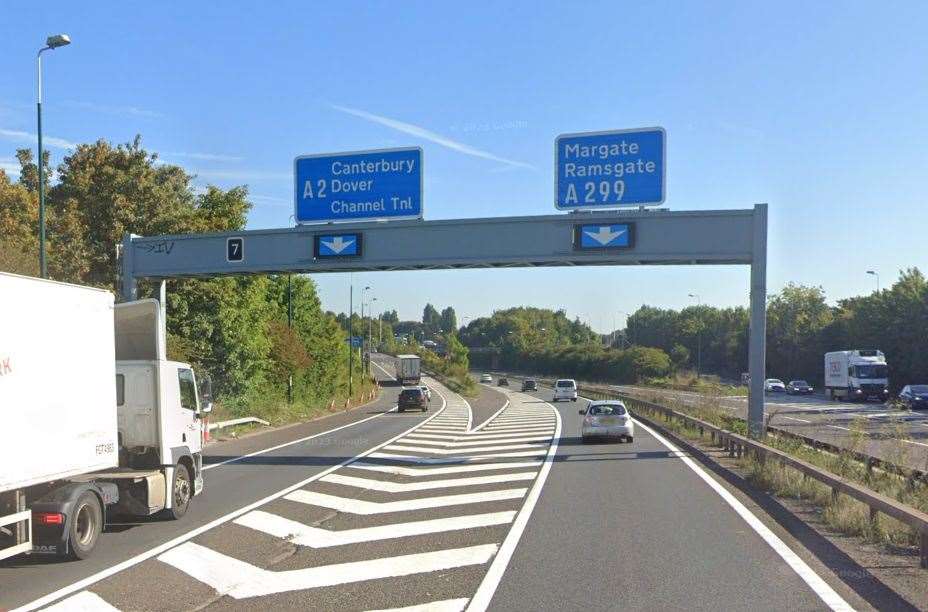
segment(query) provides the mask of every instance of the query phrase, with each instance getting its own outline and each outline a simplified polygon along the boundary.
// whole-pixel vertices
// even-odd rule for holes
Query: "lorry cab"
[[[829,399],[866,400],[872,398],[884,400],[889,396],[888,366],[884,354],[878,350],[858,350],[828,352],[825,356],[825,394]]]

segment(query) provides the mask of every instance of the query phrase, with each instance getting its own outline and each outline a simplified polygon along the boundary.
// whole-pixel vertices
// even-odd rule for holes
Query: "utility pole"
[[[701,322],[699,319],[699,309],[697,308],[697,379],[699,379],[701,374],[701,333],[702,327]],[[697,307],[702,304],[699,294],[689,294],[689,297],[697,299]]]
[[[292,275],[288,273],[288,330],[292,332],[292,320],[293,316],[292,299]],[[292,376],[293,372],[291,370],[288,377],[288,389],[287,394],[288,400],[288,404],[292,404],[293,400],[293,381]]]
[[[353,327],[352,323],[353,313],[353,284],[350,284],[349,299],[348,332],[348,351],[349,355],[348,366],[348,391],[349,399],[352,395],[353,391],[353,355],[354,351],[353,344]]]

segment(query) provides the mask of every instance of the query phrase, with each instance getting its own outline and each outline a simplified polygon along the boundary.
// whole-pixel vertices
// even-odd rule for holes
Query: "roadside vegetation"
[[[213,420],[254,415],[276,424],[312,417],[327,410],[334,399],[341,409],[347,394],[348,360],[346,337],[335,316],[322,312],[314,283],[308,277],[293,276],[293,323],[287,325],[287,276],[254,276],[250,277],[168,281],[168,355],[211,375],[218,404]],[[99,287],[119,294],[117,248],[126,233],[146,235],[244,230],[251,205],[247,185],[224,189],[215,186],[199,187],[182,167],[161,162],[157,155],[144,150],[138,136],[133,142],[115,146],[103,140],[78,146],[54,169],[45,155],[47,199],[48,262],[51,279]],[[19,174],[16,181],[0,169],[0,270],[37,276],[38,169],[29,149],[18,150]],[[360,365],[356,364],[354,405],[369,387]],[[139,297],[153,297],[158,288],[152,283],[140,283]],[[287,385],[292,375],[294,403],[287,404]]]
[[[643,385],[655,388],[691,392],[712,396],[747,396],[748,390],[746,386],[722,383],[718,376],[711,375],[697,376],[694,371],[675,372],[672,376],[657,378],[650,378],[643,381]]]

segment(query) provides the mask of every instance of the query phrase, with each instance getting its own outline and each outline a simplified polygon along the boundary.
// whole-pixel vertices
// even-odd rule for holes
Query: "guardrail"
[[[698,431],[703,435],[708,432],[713,443],[727,451],[729,456],[740,458],[750,451],[759,462],[775,460],[800,472],[806,477],[811,478],[831,488],[833,500],[837,500],[838,494],[844,494],[868,506],[871,522],[876,521],[879,513],[885,514],[909,526],[919,534],[920,563],[922,568],[928,568],[928,514],[915,509],[849,480],[838,476],[786,453],[744,436],[721,428],[702,420],[661,405],[611,391],[580,386],[581,392],[596,399],[621,398],[633,413],[647,411],[660,414],[668,421],[677,421]]]
[[[245,417],[243,418],[234,419],[213,423],[209,423],[208,430],[211,431],[227,427],[251,423],[257,423],[265,426],[269,426],[269,422],[257,417]]]

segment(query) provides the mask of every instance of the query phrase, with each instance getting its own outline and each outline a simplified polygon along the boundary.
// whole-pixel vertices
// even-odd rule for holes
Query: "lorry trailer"
[[[832,351],[825,354],[824,361],[825,396],[830,399],[865,400],[872,398],[883,400],[887,399],[889,394],[888,367],[884,354],[878,350],[857,350]]]
[[[407,355],[397,355],[395,364],[396,368],[396,378],[403,386],[412,385],[418,385],[421,378],[421,361],[418,355],[405,354]]]
[[[202,417],[212,410],[209,378],[198,379],[189,365],[167,360],[162,310],[156,299],[114,304],[114,295],[104,290],[9,274],[0,273],[0,401],[5,421],[0,430],[0,560],[22,553],[43,553],[85,558],[93,552],[106,521],[115,516],[139,517],[162,513],[173,520],[183,517],[192,498],[202,492]]]

